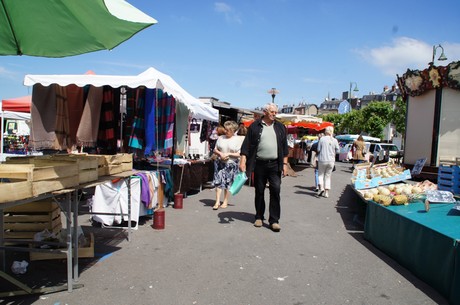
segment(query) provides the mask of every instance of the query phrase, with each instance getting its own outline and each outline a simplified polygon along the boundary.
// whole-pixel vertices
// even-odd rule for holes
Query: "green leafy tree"
[[[361,109],[361,113],[363,117],[362,130],[367,131],[369,135],[374,137],[383,138],[383,131],[386,125],[392,121],[393,111],[392,106],[390,102],[371,102],[368,106]]]
[[[395,125],[396,131],[402,134],[404,139],[406,124],[406,112],[407,114],[406,104],[402,97],[398,97],[395,103],[395,107],[392,114],[392,123]]]
[[[343,114],[342,124],[341,128],[340,133],[353,134],[361,134],[362,130],[363,119],[362,112],[359,110],[351,110],[353,111]]]
[[[321,119],[326,122],[330,122],[334,124],[335,133],[340,133],[338,132],[341,128],[343,117],[341,114],[333,113],[329,113],[331,114],[325,114],[320,116]]]

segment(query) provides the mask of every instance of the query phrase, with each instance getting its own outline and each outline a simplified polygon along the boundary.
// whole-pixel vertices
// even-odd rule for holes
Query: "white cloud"
[[[225,20],[230,23],[235,23],[242,24],[242,21],[240,17],[238,12],[235,11],[232,7],[227,4],[223,2],[215,2],[214,4],[214,8],[216,12],[221,13],[225,16]]]
[[[386,75],[402,74],[408,69],[425,69],[432,60],[433,50],[433,45],[408,37],[400,37],[395,39],[394,39],[391,45],[370,49],[354,50],[359,54],[367,61],[371,64],[379,68]],[[444,65],[459,59],[460,51],[460,44],[452,43],[442,43],[445,53],[449,60],[445,62],[438,62],[437,59],[441,53],[440,49],[436,49],[435,65]]]
[[[18,77],[21,75],[17,72],[11,71],[5,68],[0,66],[0,78],[13,80],[18,79]]]

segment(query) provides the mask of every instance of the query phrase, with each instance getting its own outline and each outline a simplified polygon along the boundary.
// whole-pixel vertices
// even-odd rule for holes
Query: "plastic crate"
[[[460,166],[456,165],[440,165],[438,171],[438,179],[437,181],[438,185],[438,189],[442,190],[446,190],[451,192],[455,194],[460,194]]]
[[[452,186],[438,183],[438,189],[441,190],[449,191],[453,193],[454,194],[460,194],[460,186]]]

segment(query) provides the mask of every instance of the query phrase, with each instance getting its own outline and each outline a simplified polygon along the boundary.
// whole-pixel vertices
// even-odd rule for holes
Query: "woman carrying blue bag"
[[[214,151],[218,158],[218,159],[215,163],[215,168],[213,181],[213,185],[216,189],[216,200],[213,209],[216,210],[220,208],[227,208],[230,195],[230,189],[236,176],[239,172],[239,164],[240,152],[242,141],[242,137],[240,137],[235,134],[238,128],[238,124],[234,121],[226,121],[224,124],[225,134],[218,138]],[[220,200],[222,190],[224,190],[224,198],[222,204]]]

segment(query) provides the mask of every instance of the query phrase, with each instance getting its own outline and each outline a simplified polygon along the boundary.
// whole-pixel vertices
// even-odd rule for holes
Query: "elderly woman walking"
[[[227,121],[224,123],[225,133],[226,134],[219,136],[213,153],[218,156],[218,160],[216,160],[213,184],[216,189],[216,199],[215,204],[213,207],[214,210],[227,207],[230,195],[229,189],[233,182],[235,177],[238,173],[241,144],[245,137],[236,136],[235,133],[238,128],[238,124],[233,121]],[[223,203],[220,204],[221,191],[224,190],[224,196]]]
[[[332,173],[335,163],[335,156],[340,150],[338,142],[333,136],[333,130],[334,132],[332,125],[325,128],[324,136],[321,137],[318,143],[317,151],[318,155],[318,175],[319,185],[318,196],[329,197],[329,191],[331,188],[331,177]]]

